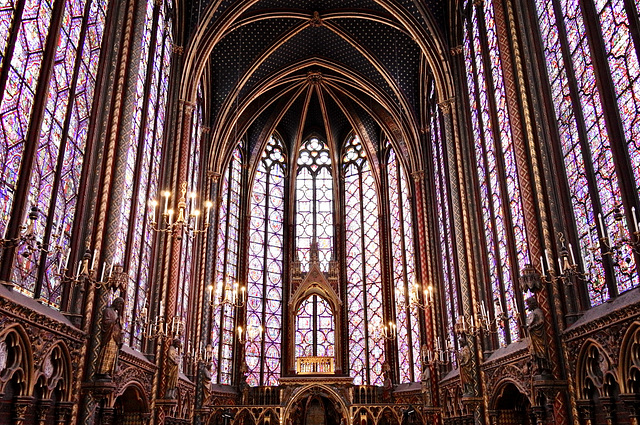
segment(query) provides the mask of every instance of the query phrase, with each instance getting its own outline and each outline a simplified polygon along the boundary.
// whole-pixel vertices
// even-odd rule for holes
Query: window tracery
[[[344,178],[346,247],[347,295],[349,330],[349,357],[350,373],[356,385],[383,385],[382,366],[385,361],[384,338],[374,338],[375,331],[383,325],[382,283],[378,194],[375,178],[363,146],[357,136],[352,136],[347,143],[342,157]]]
[[[250,207],[251,217],[250,225],[247,315],[246,324],[247,339],[245,349],[248,370],[247,383],[251,385],[277,385],[280,373],[282,350],[282,323],[284,232],[286,159],[284,145],[272,135],[266,146],[255,176],[252,190]]]

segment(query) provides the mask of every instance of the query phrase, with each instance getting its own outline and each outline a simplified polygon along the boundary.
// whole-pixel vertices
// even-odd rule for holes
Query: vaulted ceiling
[[[426,88],[432,78],[442,87],[442,71],[433,65],[446,62],[448,55],[446,39],[448,20],[447,2],[440,0],[417,1],[411,0],[382,1],[364,0],[260,0],[256,1],[202,0],[183,7],[187,48],[185,82],[194,97],[194,81],[202,82],[209,126],[214,130],[213,143],[220,145],[212,150],[225,157],[235,141],[243,134],[250,152],[257,153],[271,133],[277,132],[290,149],[311,133],[319,134],[337,149],[352,129],[359,134],[372,154],[379,148],[382,134],[387,134],[408,157],[427,121]]]

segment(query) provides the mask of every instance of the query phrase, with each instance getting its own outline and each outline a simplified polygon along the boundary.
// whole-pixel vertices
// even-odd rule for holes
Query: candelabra
[[[411,287],[409,293],[409,308],[418,308],[424,310],[430,309],[433,304],[433,287],[430,285],[425,288],[423,292],[423,297],[421,301],[419,294],[418,285],[414,283]],[[401,303],[404,301],[404,297],[400,297]]]
[[[376,323],[370,323],[369,332],[371,336],[374,341],[387,340],[394,340],[397,336],[397,326],[393,321],[389,321],[388,324]]]
[[[149,322],[145,316],[142,320],[143,330],[143,336],[147,339],[171,339],[180,338],[182,334],[184,326],[184,319],[180,316],[174,316],[169,320],[165,320],[164,313],[161,302],[161,310],[160,314],[156,316],[154,322]],[[146,307],[141,315],[146,315]]]
[[[5,233],[0,242],[0,248],[11,247],[24,248],[19,254],[28,259],[33,253],[43,252],[48,253],[60,251],[62,248],[61,243],[62,229],[56,234],[51,235],[52,240],[57,240],[52,249],[45,249],[43,241],[39,240],[36,234],[36,223],[40,212],[36,206],[32,206],[28,214],[26,223],[18,227],[19,233],[17,237],[13,238],[7,238],[7,229],[5,226]]]
[[[451,362],[451,358],[454,351],[450,341],[448,339],[445,344],[441,344],[441,340],[440,337],[437,337],[435,347],[429,349],[426,344],[423,346],[422,351],[423,365],[426,364],[437,366],[440,365],[446,365]]]
[[[213,292],[214,288],[212,284],[208,286],[209,294],[209,303],[210,307],[215,308],[219,306],[226,306],[238,308],[242,308],[244,306],[246,299],[246,289],[243,285],[240,289],[238,284],[234,282],[233,287],[228,281],[218,288],[216,292],[215,297]]]
[[[204,203],[206,210],[204,221],[200,228],[200,218],[201,212],[195,207],[197,194],[193,191],[187,195],[187,184],[185,181],[181,187],[181,195],[176,206],[178,210],[175,222],[173,218],[175,211],[169,208],[170,191],[164,191],[160,193],[164,201],[164,209],[158,221],[156,220],[159,203],[156,199],[150,201],[150,208],[151,226],[154,231],[175,234],[184,231],[186,235],[192,237],[197,234],[206,232],[210,224],[211,209],[214,205],[210,200]]]

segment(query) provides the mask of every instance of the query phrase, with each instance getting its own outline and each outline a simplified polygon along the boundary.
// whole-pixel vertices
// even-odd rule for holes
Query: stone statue
[[[180,339],[175,338],[169,347],[165,371],[167,384],[165,394],[165,398],[170,399],[176,399],[176,391],[178,382],[179,368],[179,351],[181,344]]]
[[[544,315],[538,304],[538,302],[534,295],[525,300],[526,307],[528,311],[526,318],[526,326],[528,330],[530,338],[530,353],[534,369],[535,375],[543,375],[548,374],[549,367],[546,344],[545,323]]]
[[[110,379],[113,375],[115,371],[119,351],[123,343],[123,333],[121,316],[124,309],[124,301],[122,297],[118,297],[113,300],[112,304],[104,309],[101,324],[101,337],[99,353],[96,363],[96,376],[100,379]]]
[[[468,343],[467,338],[465,333],[459,333],[459,341],[460,347],[458,361],[459,361],[460,377],[463,390],[463,395],[470,396],[468,395],[473,395],[473,385],[472,362],[472,353]]]

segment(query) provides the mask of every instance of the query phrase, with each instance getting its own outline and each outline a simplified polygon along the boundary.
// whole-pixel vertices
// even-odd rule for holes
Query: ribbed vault
[[[355,131],[363,141],[372,159],[386,138],[390,139],[411,170],[423,169],[419,152],[421,132],[427,119],[424,89],[430,78],[435,82],[440,99],[447,99],[451,93],[444,36],[446,29],[446,12],[441,2],[387,1],[356,0],[346,1],[303,1],[256,0],[199,2],[185,7],[190,15],[190,27],[184,28],[187,42],[181,99],[193,100],[198,84],[203,83],[208,123],[212,130],[209,168],[217,172],[221,169],[238,139],[244,139],[253,159],[258,154],[271,133],[278,132],[289,149],[294,149],[304,137],[314,132],[324,138],[339,152],[341,144],[350,132]]]

